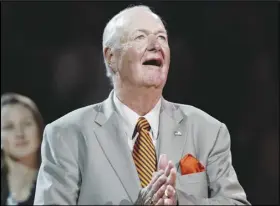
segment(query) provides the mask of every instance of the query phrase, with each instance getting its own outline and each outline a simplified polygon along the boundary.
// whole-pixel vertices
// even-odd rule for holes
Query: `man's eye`
[[[145,38],[145,36],[143,35],[139,35],[134,39],[137,40],[141,40]]]
[[[166,37],[161,35],[157,38],[160,38],[162,40],[166,40]]]

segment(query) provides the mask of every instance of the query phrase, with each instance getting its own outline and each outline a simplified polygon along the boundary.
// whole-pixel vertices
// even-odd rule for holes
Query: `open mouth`
[[[162,65],[162,60],[160,59],[151,59],[146,61],[145,62],[144,60],[143,65],[147,65],[161,67]]]

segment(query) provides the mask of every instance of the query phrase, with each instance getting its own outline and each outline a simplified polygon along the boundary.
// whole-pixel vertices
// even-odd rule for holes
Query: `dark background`
[[[279,190],[279,163],[278,98],[278,53],[277,49],[278,41],[278,33],[277,26],[278,8],[275,2],[150,2],[141,2],[148,5],[165,20],[169,34],[169,42],[171,49],[171,66],[168,81],[164,91],[164,97],[169,100],[198,107],[226,124],[231,134],[232,144],[233,163],[240,181],[248,196],[249,201],[253,204],[279,204],[278,194]],[[36,102],[43,116],[46,124],[74,109],[104,100],[112,89],[105,73],[102,54],[102,35],[105,25],[113,15],[128,6],[140,2],[5,2],[1,2],[1,94],[8,92],[17,92],[28,96]]]

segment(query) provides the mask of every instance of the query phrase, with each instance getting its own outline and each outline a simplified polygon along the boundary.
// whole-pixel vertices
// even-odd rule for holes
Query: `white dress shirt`
[[[120,123],[122,127],[128,141],[128,145],[131,151],[133,151],[133,147],[136,140],[138,136],[138,132],[136,133],[134,137],[132,137],[135,127],[140,116],[135,112],[120,101],[114,93],[114,95],[113,100],[116,107],[117,111],[121,118],[122,119]],[[150,125],[151,126],[150,135],[153,139],[153,143],[156,148],[156,143],[158,138],[159,118],[161,103],[161,97],[160,99],[153,109],[148,113],[144,116]]]

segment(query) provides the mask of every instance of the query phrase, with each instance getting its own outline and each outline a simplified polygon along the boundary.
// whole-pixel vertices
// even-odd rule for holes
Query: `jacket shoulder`
[[[192,121],[192,122],[204,124],[209,124],[215,126],[219,126],[223,123],[211,115],[204,111],[196,107],[191,105],[175,103],[170,103],[172,104],[176,107],[181,110],[184,115],[188,117],[188,120]]]
[[[48,124],[48,125],[55,128],[59,128],[64,129],[80,127],[83,122],[88,121],[93,121],[102,103],[103,102],[99,103],[83,107],[79,108],[68,113]]]

